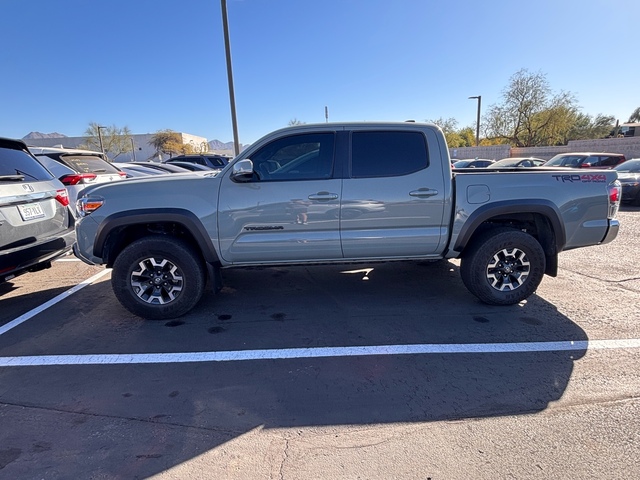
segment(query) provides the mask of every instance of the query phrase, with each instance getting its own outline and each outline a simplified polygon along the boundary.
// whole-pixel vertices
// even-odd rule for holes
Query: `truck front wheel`
[[[196,305],[202,296],[205,288],[206,276],[203,261],[188,244],[179,239],[159,235],[142,238],[130,244],[119,254],[113,266],[112,279],[112,286],[116,297],[125,308],[136,315],[148,319],[166,319],[178,317],[186,313]]]
[[[476,238],[463,255],[461,261],[461,277],[468,290],[482,301],[492,305],[510,305],[518,303],[528,297],[535,292],[541,281],[545,271],[546,263],[544,252],[539,242],[532,236],[520,230],[509,228],[501,227],[486,231]]]

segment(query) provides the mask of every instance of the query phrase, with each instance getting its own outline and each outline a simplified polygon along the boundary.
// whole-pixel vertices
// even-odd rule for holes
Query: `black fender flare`
[[[96,234],[96,239],[94,243],[94,255],[101,258],[108,238],[111,232],[120,227],[158,223],[174,223],[182,225],[194,238],[206,262],[212,264],[219,264],[219,258],[210,236],[199,218],[189,210],[177,208],[152,208],[150,209],[138,209],[115,213],[106,217],[99,225]]]
[[[467,218],[458,235],[453,250],[460,252],[469,242],[472,236],[483,223],[497,216],[526,213],[539,214],[549,219],[554,232],[555,244],[555,253],[562,251],[566,242],[566,232],[563,223],[561,219],[561,215],[555,204],[548,200],[542,199],[525,199],[519,200],[516,204],[512,201],[501,201],[482,206],[477,209]]]

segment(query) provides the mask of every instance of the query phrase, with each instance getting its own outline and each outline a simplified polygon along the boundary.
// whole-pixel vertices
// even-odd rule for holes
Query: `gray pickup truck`
[[[436,125],[417,123],[343,123],[296,126],[270,133],[245,150],[219,173],[205,174],[194,173],[132,179],[86,188],[78,199],[75,254],[89,264],[104,264],[112,268],[112,287],[121,304],[136,315],[151,319],[175,318],[191,310],[202,297],[208,280],[215,292],[222,287],[221,269],[230,267],[368,262],[461,258],[460,273],[465,286],[482,301],[496,306],[519,303],[535,292],[544,274],[556,276],[559,251],[611,242],[617,235],[619,224],[616,219],[621,189],[615,171],[582,171],[546,168],[453,171],[443,133]]]

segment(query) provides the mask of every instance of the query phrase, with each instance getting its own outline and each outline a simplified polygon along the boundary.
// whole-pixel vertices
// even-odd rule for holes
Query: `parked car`
[[[533,157],[514,157],[510,158],[505,158],[497,161],[486,167],[492,169],[512,167],[519,168],[527,168],[539,166],[543,165],[545,162],[545,160]]]
[[[474,158],[475,159],[466,159],[458,160],[453,163],[453,168],[484,168],[494,163],[495,160]]]
[[[29,152],[25,143],[18,140],[0,138],[0,284],[24,273],[50,268],[52,260],[68,252],[75,241],[74,221],[69,208],[69,198],[65,186],[57,179]]]
[[[29,146],[29,150],[39,161],[65,185],[69,194],[69,200],[73,211],[75,212],[75,203],[79,192],[87,186],[102,183],[123,180],[128,176],[108,161],[102,153],[88,150],[60,148],[52,147],[37,147]]]
[[[622,186],[622,202],[628,202],[634,205],[640,205],[640,158],[628,160],[614,168],[618,173],[618,179]]]
[[[165,172],[158,169],[150,168],[146,166],[142,166],[137,164],[133,164],[128,162],[124,162],[120,163],[111,163],[116,167],[127,174],[127,178],[132,178],[144,176],[164,174],[168,174],[168,172]]]
[[[229,158],[221,155],[211,154],[187,154],[170,158],[162,163],[188,162],[208,166],[215,169],[223,169],[229,162]]]
[[[192,171],[219,171],[223,168],[219,167],[215,168],[205,165],[183,161],[173,161],[165,165],[174,165]]]
[[[623,154],[607,153],[600,153],[583,152],[579,153],[569,153],[556,155],[545,163],[544,166],[579,168],[587,168],[610,169],[621,163],[625,162],[625,157]]]
[[[148,168],[154,169],[163,173],[186,173],[190,171],[180,166],[171,164],[150,162],[128,162],[132,165],[136,165],[141,166]]]

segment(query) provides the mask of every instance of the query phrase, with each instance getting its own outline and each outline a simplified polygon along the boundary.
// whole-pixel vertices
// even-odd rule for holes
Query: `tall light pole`
[[[471,99],[477,99],[477,114],[476,135],[476,146],[479,146],[479,139],[480,125],[481,103],[481,96],[472,96],[468,98]]]
[[[222,16],[224,36],[228,79],[230,101],[233,133],[234,137],[234,155],[237,156],[239,152],[239,142],[237,125],[235,101],[232,70],[231,54],[229,36],[226,0],[221,0]]]
[[[101,126],[97,126],[98,133],[100,146],[101,151],[104,156],[105,153],[103,143],[103,137],[102,139],[101,129],[105,129],[108,127]]]

